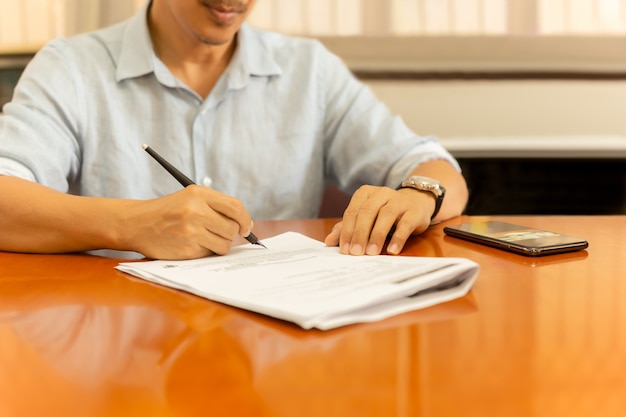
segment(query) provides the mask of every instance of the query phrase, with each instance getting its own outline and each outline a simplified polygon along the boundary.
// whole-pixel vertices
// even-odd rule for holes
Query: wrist
[[[428,177],[418,176],[411,176],[402,182],[397,188],[397,190],[406,189],[411,189],[424,194],[428,193],[434,198],[435,202],[433,211],[431,216],[431,220],[434,219],[441,209],[446,190],[437,180]]]

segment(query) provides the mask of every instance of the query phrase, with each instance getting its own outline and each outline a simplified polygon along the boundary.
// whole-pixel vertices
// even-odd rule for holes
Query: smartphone
[[[499,221],[485,221],[445,226],[444,231],[447,235],[486,245],[493,247],[528,256],[541,256],[582,250],[588,247],[588,242],[582,239],[557,233]]]

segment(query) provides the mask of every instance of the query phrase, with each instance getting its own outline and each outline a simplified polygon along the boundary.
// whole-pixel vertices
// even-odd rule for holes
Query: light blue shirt
[[[199,184],[210,182],[212,188],[241,199],[255,220],[316,217],[325,185],[333,182],[349,194],[364,184],[397,186],[418,163],[435,159],[447,159],[460,169],[450,154],[433,137],[420,137],[413,132],[350,73],[342,61],[317,42],[256,30],[244,24],[238,34],[237,49],[229,66],[205,100],[172,75],[152,50],[145,9],[124,23],[91,33],[49,42],[29,63],[16,87],[13,100],[5,106],[0,117],[0,173],[19,176],[71,194],[117,198],[148,199],[175,192],[182,187],[141,148],[146,143]]]

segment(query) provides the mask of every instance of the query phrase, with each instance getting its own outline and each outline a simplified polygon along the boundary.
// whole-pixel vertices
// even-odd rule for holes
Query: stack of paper
[[[466,259],[454,258],[389,256],[353,256],[340,254],[338,247],[328,247],[323,243],[291,231],[262,241],[269,249],[250,244],[234,247],[228,255],[184,261],[157,261],[122,263],[115,268],[155,283],[182,290],[219,302],[296,323],[304,329],[317,328],[324,330],[354,323],[375,321],[401,313],[429,306],[464,296],[470,289],[478,272],[478,264]]]

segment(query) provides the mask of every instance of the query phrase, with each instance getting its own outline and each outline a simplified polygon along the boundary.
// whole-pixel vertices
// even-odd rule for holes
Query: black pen
[[[146,144],[141,145],[145,151],[151,156],[164,168],[182,185],[185,187],[195,184],[192,180],[185,175],[163,158]],[[244,238],[252,244],[263,246],[265,248],[267,248],[251,231],[250,234]]]

